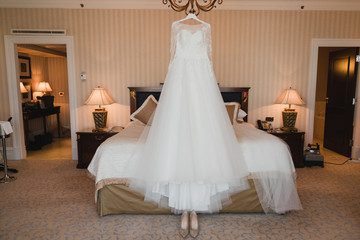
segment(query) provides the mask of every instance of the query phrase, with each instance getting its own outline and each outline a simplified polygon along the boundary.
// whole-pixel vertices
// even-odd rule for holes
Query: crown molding
[[[235,10],[300,10],[304,11],[306,10],[329,11],[360,11],[360,1],[356,0],[224,0],[224,3],[218,7],[218,9]]]
[[[331,11],[360,11],[360,0],[224,0],[222,5],[217,5],[217,10],[300,10],[304,11],[308,10]],[[76,1],[72,0],[12,0],[0,0],[0,8],[56,8],[81,9],[80,3],[84,4],[83,9],[161,9],[165,10],[170,8],[162,3],[162,0],[80,0]]]
[[[78,1],[70,0],[15,0],[0,0],[0,8],[54,8],[77,9],[165,9],[169,8],[166,5],[162,4],[162,0],[76,0]],[[84,4],[84,7],[81,7],[80,4]]]

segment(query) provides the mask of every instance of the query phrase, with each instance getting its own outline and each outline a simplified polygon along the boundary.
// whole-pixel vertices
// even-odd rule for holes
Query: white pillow
[[[240,107],[240,104],[237,102],[226,102],[225,105],[228,112],[229,117],[232,124],[237,121],[238,111]]]
[[[238,110],[237,120],[240,121],[244,121],[243,118],[245,118],[247,115],[247,113],[241,109]]]
[[[130,118],[131,120],[140,122],[146,125],[149,121],[155,110],[157,106],[157,101],[153,95],[150,95],[144,102],[141,106],[141,107],[131,114]]]

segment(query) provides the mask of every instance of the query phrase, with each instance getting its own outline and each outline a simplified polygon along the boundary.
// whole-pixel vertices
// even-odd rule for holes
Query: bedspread
[[[291,155],[285,142],[274,136],[257,129],[251,124],[245,123],[234,123],[234,130],[242,153],[242,157],[246,160],[247,166],[250,173],[263,172],[279,172],[290,173],[295,172],[291,159]],[[103,142],[97,150],[88,168],[88,170],[95,179],[97,190],[105,185],[112,184],[126,184],[127,182],[124,170],[127,163],[135,149],[136,143],[144,128],[143,124],[136,122],[131,122],[124,130]],[[267,152],[267,158],[264,160],[262,152]]]

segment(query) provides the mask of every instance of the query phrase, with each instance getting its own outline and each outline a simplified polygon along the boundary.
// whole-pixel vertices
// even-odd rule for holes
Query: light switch
[[[80,77],[82,81],[86,81],[86,72],[81,72]]]

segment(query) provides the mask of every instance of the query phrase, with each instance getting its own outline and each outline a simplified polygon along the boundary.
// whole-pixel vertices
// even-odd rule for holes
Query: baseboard
[[[352,158],[355,159],[360,159],[360,146],[354,145],[352,151]]]
[[[348,162],[356,163],[360,163],[360,159],[352,159]]]
[[[34,139],[36,137],[34,136],[40,135],[44,135],[44,130],[42,129],[37,130],[33,131],[28,135],[32,138],[30,139]],[[53,135],[55,134],[52,134],[56,131],[54,130],[50,130],[52,129],[48,130],[47,129],[47,133],[49,133]],[[57,132],[56,135],[57,137]]]
[[[10,160],[21,160],[21,151],[15,148],[11,147],[7,147],[6,150],[7,159]],[[1,155],[2,153],[2,148],[0,148],[1,150]]]
[[[76,145],[72,147],[72,156],[73,160],[78,160],[78,150]]]

